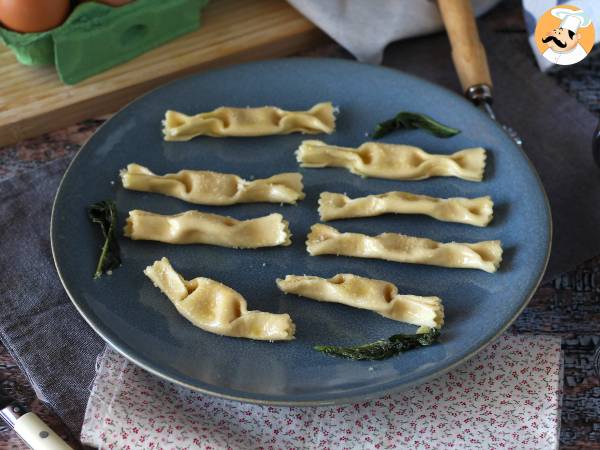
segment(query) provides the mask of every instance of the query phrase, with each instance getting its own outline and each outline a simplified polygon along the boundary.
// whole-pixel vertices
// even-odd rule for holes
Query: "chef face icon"
[[[538,47],[546,59],[554,64],[565,65],[575,64],[585,58],[593,46],[594,32],[590,17],[584,10],[568,5],[561,5],[561,7],[552,8],[541,17],[536,28],[536,40],[538,39]]]
[[[575,32],[569,29],[565,29],[560,27],[550,31],[547,36],[542,39],[542,42],[555,52],[564,53],[570,52],[572,50],[577,46],[578,42],[581,38],[581,34],[575,34]]]

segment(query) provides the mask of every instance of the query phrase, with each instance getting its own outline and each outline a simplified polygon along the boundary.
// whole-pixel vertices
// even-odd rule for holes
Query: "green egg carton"
[[[78,5],[63,24],[49,31],[37,33],[19,33],[0,27],[0,40],[11,49],[20,63],[31,66],[54,64],[61,80],[67,84],[73,84],[131,59],[170,40],[199,28],[200,24],[200,10],[205,7],[209,0],[137,0],[118,8],[94,2],[88,2]]]

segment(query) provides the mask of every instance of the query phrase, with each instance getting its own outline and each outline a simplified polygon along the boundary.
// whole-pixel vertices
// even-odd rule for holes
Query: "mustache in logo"
[[[552,41],[559,47],[561,48],[565,48],[567,45],[566,43],[561,41],[557,38],[554,36],[548,36],[544,38],[543,37],[542,42],[545,43]]]

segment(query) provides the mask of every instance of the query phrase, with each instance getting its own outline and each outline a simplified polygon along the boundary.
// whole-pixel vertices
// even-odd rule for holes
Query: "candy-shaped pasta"
[[[298,132],[307,134],[332,133],[335,129],[335,111],[333,106],[329,101],[314,105],[309,111],[286,111],[277,107],[269,106],[249,108],[220,107],[210,112],[201,113],[191,116],[171,110],[167,111],[163,123],[163,133],[165,141],[187,141],[197,136],[225,137],[258,136],[287,134]]]
[[[270,341],[283,340],[290,340],[294,338],[295,326],[288,314],[276,314],[258,311],[248,311],[247,303],[241,294],[221,283],[208,278],[198,277],[188,281],[175,271],[167,258],[163,257],[144,270],[144,274],[169,298],[180,314],[195,325],[203,330],[220,335]]]
[[[319,199],[319,212],[321,220],[326,221],[340,219],[377,216],[390,213],[397,214],[423,214],[441,221],[462,223],[482,227],[487,226],[493,217],[493,202],[489,196],[474,198],[438,198],[404,192],[395,191],[352,199],[344,194],[327,192],[322,192]]]
[[[190,203],[206,205],[230,205],[238,203],[254,203],[261,202],[294,204],[305,197],[303,190],[302,177],[301,173],[281,173],[265,179],[258,179],[250,181],[245,180],[234,174],[227,174],[208,171],[182,170],[173,174],[157,175],[144,166],[132,163],[120,174],[124,188],[138,191],[158,193],[180,199]]]
[[[436,176],[452,176],[472,181],[481,181],[484,173],[486,153],[483,148],[471,148],[462,150],[450,155],[442,155],[430,154],[419,148],[407,145],[388,144],[375,142],[363,143],[359,148],[351,148],[328,145],[321,141],[315,140],[307,140],[302,142],[297,152],[297,159],[301,166],[310,168],[339,167],[345,168],[354,174],[367,177],[401,180],[421,180]]]
[[[422,264],[454,268],[467,268],[478,269],[492,273],[497,271],[502,258],[502,249],[500,241],[485,241],[474,243],[441,243],[426,238],[414,237],[396,233],[383,233],[376,236],[371,236],[355,233],[341,233],[335,228],[321,224],[316,224],[312,226],[306,242],[307,250],[312,256],[325,255],[349,256],[363,258],[373,258],[406,263]]]
[[[294,294],[320,301],[338,303],[357,308],[374,311],[385,317],[415,325],[433,328],[440,328],[444,320],[444,311],[440,297],[426,297],[410,295],[399,295],[397,287],[391,283],[385,281],[367,278],[351,274],[338,274],[328,279],[312,276],[304,276],[288,275],[283,279],[276,280],[279,289],[286,293]]]
[[[284,220],[281,214],[275,213],[262,217],[245,220],[237,220],[230,217],[196,211],[189,211],[174,215],[162,215],[140,210],[131,210],[126,221],[124,235],[134,240],[150,240],[173,244],[205,244],[235,248],[253,248],[279,246],[287,246],[291,244],[288,222]]]

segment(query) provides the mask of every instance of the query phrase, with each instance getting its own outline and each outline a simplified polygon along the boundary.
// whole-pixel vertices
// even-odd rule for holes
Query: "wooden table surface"
[[[564,378],[560,448],[565,450],[588,449],[600,449],[600,256],[541,286],[528,307],[511,328],[513,333],[555,334],[563,337],[564,369]],[[84,122],[50,134],[12,146],[0,148],[0,181],[16,174],[31,170],[49,161],[65,156],[72,156],[103,120],[99,119]],[[75,441],[57,417],[40,402],[4,347],[0,346],[0,385],[15,398],[30,406],[44,418],[57,432],[65,437],[75,446]],[[596,113],[600,113],[600,53],[595,53],[574,70],[552,75],[560,85]],[[511,32],[523,32],[519,1],[511,0],[492,13],[506,23]],[[0,422],[0,449],[23,449],[27,448],[17,437]],[[316,50],[314,54],[326,56],[342,54],[342,50],[333,44]]]

